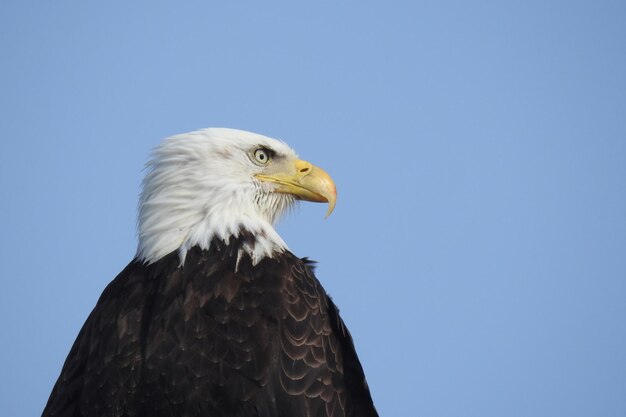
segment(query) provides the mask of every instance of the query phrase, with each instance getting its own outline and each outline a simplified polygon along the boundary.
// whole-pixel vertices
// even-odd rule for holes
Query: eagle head
[[[256,263],[263,258],[285,250],[287,246],[277,233],[273,226],[280,216],[298,200],[329,203],[327,217],[332,212],[336,199],[336,188],[331,178],[324,170],[300,159],[290,147],[281,141],[257,134],[240,130],[220,128],[210,128],[167,138],[155,148],[147,165],[139,204],[138,231],[139,239],[137,257],[147,263],[152,263],[178,249],[181,265],[189,248],[197,246],[207,250],[215,237],[226,242],[245,231],[255,236],[255,241],[241,249]]]

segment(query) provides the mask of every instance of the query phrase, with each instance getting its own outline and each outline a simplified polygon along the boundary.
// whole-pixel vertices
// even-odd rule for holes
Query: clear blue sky
[[[582,416],[626,416],[626,2],[616,1],[251,2],[134,2],[4,1],[0,5],[0,265],[0,326],[0,400],[3,416],[22,417],[39,415],[79,329],[107,283],[132,259],[136,247],[135,216],[142,169],[151,148],[166,136],[213,125],[246,129],[286,140],[301,156],[325,168],[336,180],[340,196],[336,211],[326,222],[322,205],[305,204],[278,227],[295,254],[319,260],[318,275],[339,306],[352,332],[381,416]]]

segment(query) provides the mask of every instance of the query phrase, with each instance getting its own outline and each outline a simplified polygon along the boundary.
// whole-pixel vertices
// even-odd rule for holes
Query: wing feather
[[[180,267],[175,253],[149,266],[133,261],[107,287],[80,332],[70,352],[44,411],[43,416],[77,417],[81,416],[116,417],[151,416],[261,416],[370,417],[377,416],[350,336],[334,305],[313,273],[311,261],[298,259],[287,251],[275,259],[266,258],[256,265],[233,249],[242,242],[233,241],[229,245],[216,241],[211,250],[191,249],[187,254],[185,266]]]

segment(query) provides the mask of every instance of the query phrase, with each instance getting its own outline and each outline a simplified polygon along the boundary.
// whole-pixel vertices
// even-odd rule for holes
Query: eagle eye
[[[264,165],[268,163],[270,159],[270,154],[267,149],[261,148],[259,148],[254,151],[253,155],[256,162],[262,165]]]

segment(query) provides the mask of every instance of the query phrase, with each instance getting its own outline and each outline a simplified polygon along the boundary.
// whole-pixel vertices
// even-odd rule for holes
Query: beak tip
[[[328,199],[328,209],[326,213],[325,218],[326,220],[331,215],[334,210],[336,202],[336,192],[335,192],[332,197],[333,198]]]

